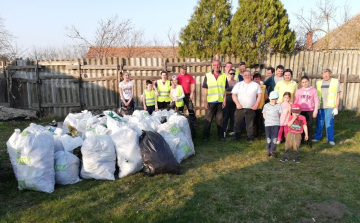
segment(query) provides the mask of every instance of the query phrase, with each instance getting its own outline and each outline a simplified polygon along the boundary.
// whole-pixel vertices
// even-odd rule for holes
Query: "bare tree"
[[[149,46],[150,44],[150,42],[144,40],[144,30],[142,29],[137,29],[139,30],[133,29],[132,30],[128,32],[125,36],[123,43],[123,44],[125,47],[125,56],[129,58],[131,57],[135,57],[141,55],[147,51],[148,51],[148,47],[143,47],[145,46]]]
[[[173,30],[171,26],[170,25],[166,31],[166,34],[169,41],[171,45],[172,49],[172,54],[174,58],[177,58],[178,56],[177,50],[177,46],[179,41],[179,33]]]
[[[114,51],[110,47],[116,47],[123,46],[127,48],[130,56],[134,52],[134,48],[140,46],[145,45],[144,36],[144,32],[141,28],[140,30],[135,29],[130,19],[119,21],[118,16],[116,15],[111,17],[106,20],[100,20],[97,28],[92,39],[84,36],[76,26],[65,27],[67,36],[75,40],[76,44],[80,49],[86,47],[96,53],[95,57],[99,58],[102,57],[113,56]]]
[[[295,30],[297,34],[297,44],[301,46],[305,46],[306,42],[306,36],[309,32],[313,34],[313,40],[315,41],[324,36],[325,36],[325,41],[324,48],[327,52],[329,48],[330,38],[330,34],[333,29],[340,25],[337,19],[338,15],[337,8],[339,8],[335,5],[333,0],[318,0],[316,3],[316,8],[310,10],[306,16],[304,15],[304,11],[302,8],[298,13],[294,13],[300,25],[296,27]],[[342,17],[342,24],[350,19],[349,8],[350,10],[349,3],[346,1],[343,6],[344,10]]]
[[[8,30],[6,28],[4,23],[4,19],[0,17],[0,56],[6,57],[10,57],[14,56],[14,55],[18,49],[17,45],[14,45],[15,36]]]
[[[64,45],[58,47],[54,46],[50,46],[42,47],[32,46],[31,50],[28,56],[29,59],[38,60],[67,60],[79,58],[84,58],[86,54],[88,49],[81,48],[72,46],[73,45]]]

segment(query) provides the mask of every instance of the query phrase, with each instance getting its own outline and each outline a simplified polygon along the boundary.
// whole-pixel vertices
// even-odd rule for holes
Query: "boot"
[[[240,133],[235,133],[233,140],[236,141],[240,140]]]
[[[219,139],[219,141],[224,142],[225,142],[224,133],[223,128],[221,126],[217,126],[217,130]]]
[[[206,120],[204,122],[203,137],[203,141],[206,142],[208,141],[210,132],[211,124],[212,123]]]

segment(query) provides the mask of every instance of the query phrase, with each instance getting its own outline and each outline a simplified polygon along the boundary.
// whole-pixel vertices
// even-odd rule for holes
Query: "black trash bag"
[[[158,174],[164,173],[181,174],[180,165],[176,160],[169,146],[162,136],[159,133],[150,131],[143,131],[143,132],[139,139],[142,158],[143,160],[143,171],[146,175],[151,176]]]

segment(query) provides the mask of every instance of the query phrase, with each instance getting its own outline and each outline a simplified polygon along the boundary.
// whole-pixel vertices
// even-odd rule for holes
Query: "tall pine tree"
[[[199,0],[194,12],[191,17],[187,26],[181,29],[179,45],[179,52],[180,56],[185,57],[210,58],[217,54],[221,54],[221,46],[224,45],[223,40],[224,30],[229,26],[231,19],[231,2],[228,0]]]
[[[295,44],[295,32],[290,29],[288,15],[280,0],[239,0],[239,6],[228,28],[225,32],[223,48],[223,51],[230,55],[234,55],[243,59],[252,64],[256,64],[261,56],[268,52],[272,52],[284,54],[292,52]]]

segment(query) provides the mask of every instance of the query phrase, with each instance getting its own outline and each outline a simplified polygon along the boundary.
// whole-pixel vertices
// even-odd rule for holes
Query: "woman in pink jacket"
[[[297,90],[295,96],[294,103],[300,104],[302,110],[301,115],[305,116],[308,128],[308,138],[312,140],[313,134],[313,127],[312,129],[313,122],[313,118],[316,118],[318,111],[319,101],[318,94],[316,89],[309,85],[309,79],[307,76],[303,76],[302,78],[301,76],[301,82],[302,88]],[[309,148],[312,148],[312,144],[311,140],[308,140],[308,144]]]

